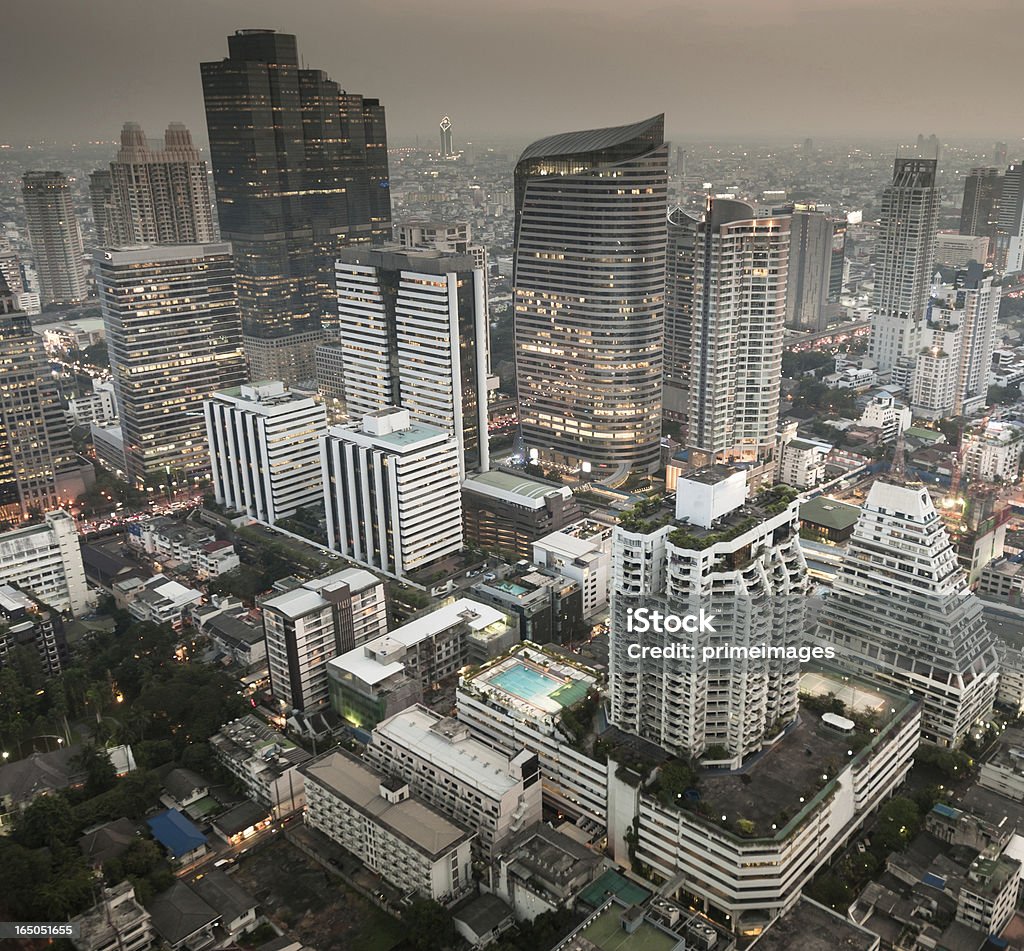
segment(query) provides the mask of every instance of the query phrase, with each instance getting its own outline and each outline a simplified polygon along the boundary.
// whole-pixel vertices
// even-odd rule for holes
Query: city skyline
[[[273,3],[224,2],[213,8],[190,1],[165,9],[149,4],[143,18],[121,0],[107,0],[97,8],[59,1],[47,23],[50,57],[47,78],[24,88],[9,107],[4,139],[18,143],[36,140],[84,141],[115,134],[127,118],[153,128],[179,120],[198,132],[204,128],[199,63],[223,56],[219,37],[241,28],[266,27],[299,35],[305,62],[323,68],[345,88],[371,88],[389,107],[389,130],[395,144],[436,143],[439,119],[451,115],[458,149],[469,139],[504,137],[518,142],[565,129],[568,118],[585,127],[627,121],[639,100],[666,111],[666,137],[672,142],[688,135],[823,136],[866,134],[908,140],[920,129],[990,138],[1022,114],[1015,90],[1013,33],[1000,25],[1015,10],[1010,0],[987,0],[970,8],[971,33],[965,36],[959,15],[942,16],[935,3],[902,0],[897,9],[876,0],[849,0],[822,8],[805,0],[764,4],[741,0],[711,6],[657,2],[623,11],[609,0],[588,6],[585,24],[574,5],[544,6],[545,30],[529,32],[530,72],[521,71],[521,35],[543,7],[534,0],[484,12],[460,0],[424,6],[407,2],[338,11],[319,0],[282,12]],[[931,69],[932,51],[955,45],[961,57],[973,41],[987,63],[987,109],[970,109],[972,90],[951,71]],[[625,84],[602,65],[620,49],[625,28],[641,31],[644,51]],[[35,50],[25,43],[9,50],[0,66],[0,77],[8,88],[29,72],[38,75]],[[38,12],[20,0],[5,12],[11,34],[32,33]],[[79,57],[72,52],[102,29],[104,44],[121,52],[109,60]],[[733,64],[729,82],[709,87],[701,78],[724,60]],[[361,35],[388,36],[388,68],[380,66],[378,44],[360,42]],[[890,64],[883,72],[857,66],[858,49]],[[766,101],[786,102],[791,120],[782,120]],[[502,96],[508,74],[516,75],[516,97]],[[448,62],[437,60],[438,46],[461,51]],[[76,89],[75,108],[64,107],[66,88]],[[946,12],[963,12],[955,4],[941,3]],[[430,70],[431,82],[410,81]]]

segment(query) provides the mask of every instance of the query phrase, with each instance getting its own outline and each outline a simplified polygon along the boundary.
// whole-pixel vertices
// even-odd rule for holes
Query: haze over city
[[[863,136],[905,141],[922,129],[959,140],[996,137],[1024,119],[1024,103],[1019,93],[1018,4],[1012,0],[978,0],[967,5],[951,0],[670,0],[483,3],[459,0],[365,2],[236,0],[128,3],[123,0],[11,0],[3,5],[6,41],[0,71],[3,88],[19,92],[5,97],[0,141],[113,139],[128,117],[152,129],[178,119],[205,138],[198,63],[225,56],[224,36],[241,27],[273,28],[298,34],[301,56],[348,88],[367,90],[387,104],[389,141],[396,146],[432,141],[438,115],[453,114],[464,137],[521,142],[563,129],[607,125],[664,110],[667,136],[674,141],[715,136],[749,140],[797,136]],[[963,67],[977,65],[979,75],[966,82]]]

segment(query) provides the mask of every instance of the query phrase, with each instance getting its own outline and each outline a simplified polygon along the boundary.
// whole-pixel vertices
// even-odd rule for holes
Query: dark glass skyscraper
[[[516,367],[522,432],[527,448],[539,458],[559,464],[596,470],[643,469],[656,464],[659,456],[665,281],[667,170],[668,147],[663,135],[663,115],[633,125],[561,134],[538,141],[523,151],[515,170],[516,225],[514,290]]]
[[[965,178],[959,233],[964,235],[987,236],[990,240],[990,254],[994,242],[1002,184],[1002,177],[999,169],[995,167],[974,167]]]
[[[242,30],[229,37],[229,58],[201,65],[221,235],[233,245],[248,360],[253,378],[274,378],[292,382],[314,378],[313,350],[320,337],[320,321],[325,309],[334,311],[332,272],[336,251],[351,245],[367,245],[390,234],[391,222],[384,109],[377,100],[345,92],[321,70],[300,68],[295,36],[266,30]]]

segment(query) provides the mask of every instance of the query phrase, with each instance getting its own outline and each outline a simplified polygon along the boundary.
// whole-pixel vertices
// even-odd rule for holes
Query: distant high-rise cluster
[[[662,356],[664,323],[667,176],[668,148],[663,135],[664,118],[660,115],[629,126],[560,134],[534,143],[521,154],[515,170],[516,207],[514,289],[516,366],[522,434],[530,455],[540,460],[598,472],[655,467],[660,437]]]
[[[300,67],[295,36],[266,30],[240,30],[228,38],[228,58],[202,64],[202,77],[219,221],[223,238],[232,242],[250,373],[253,379],[278,379],[288,383],[315,379],[314,350],[322,338],[321,318],[334,310],[333,263],[338,250],[353,245],[369,244],[390,235],[391,217],[384,107],[378,100],[347,92],[320,70]]]
[[[150,146],[140,125],[129,122],[122,128],[120,149],[108,170],[94,172],[90,177],[90,198],[96,227],[97,243],[100,248],[132,244],[160,245],[214,242],[217,238],[213,217],[206,164],[184,124],[173,123],[167,127],[162,146]]]
[[[89,294],[81,231],[74,208],[69,179],[64,173],[57,171],[29,171],[24,174],[22,191],[29,234],[39,277],[42,304],[73,304],[83,302]]]

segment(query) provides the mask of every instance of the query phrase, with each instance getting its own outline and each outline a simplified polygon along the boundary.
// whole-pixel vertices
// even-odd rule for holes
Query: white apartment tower
[[[872,327],[869,353],[881,372],[892,371],[903,358],[902,379],[909,379],[908,371],[921,346],[921,332],[932,273],[937,215],[939,201],[936,179],[937,160],[912,157],[895,159],[892,183],[883,192],[880,226],[876,245]]]
[[[966,269],[957,273],[952,283],[937,282],[932,288],[911,388],[911,403],[914,415],[932,419],[972,414],[983,406],[987,398],[988,377],[995,340],[1001,288],[994,280],[991,272],[985,273],[981,264],[973,261]]]
[[[679,478],[674,509],[625,517],[613,533],[610,647],[611,722],[679,754],[699,757],[718,747],[714,758],[737,765],[773,739],[796,714],[798,705],[799,647],[803,642],[808,576],[799,541],[799,519],[795,491],[783,486],[748,500],[745,472],[718,465]],[[685,616],[713,615],[709,629],[665,633],[652,625],[643,631],[639,610]],[[644,651],[677,642],[690,645],[690,656],[670,659]]]
[[[294,396],[280,381],[270,381],[215,393],[204,405],[215,499],[227,508],[271,524],[293,515],[303,506],[320,504],[323,494],[322,475],[320,463],[320,438],[326,433],[327,421],[324,407],[311,398]]]
[[[398,579],[461,549],[463,540],[459,448],[455,437],[443,429],[411,422],[409,410],[390,407],[365,416],[361,423],[330,427],[322,440],[322,465],[329,545],[345,557]]]
[[[128,476],[136,485],[158,477],[174,482],[210,472],[202,403],[215,392],[240,385],[245,378],[241,323],[230,244],[166,246],[139,246],[95,252],[94,263],[118,405],[120,409]]]
[[[80,227],[74,208],[69,179],[64,173],[57,171],[26,171],[23,177],[22,192],[28,229],[40,285],[40,294],[43,304],[71,304],[83,301],[88,297],[87,275]]]
[[[817,638],[834,646],[842,665],[908,691],[922,702],[922,738],[946,747],[959,746],[973,723],[989,715],[995,698],[998,663],[994,645],[983,616],[981,602],[970,591],[945,528],[925,487],[876,482],[871,488],[835,580],[833,591],[824,601],[817,626]]]
[[[274,697],[287,707],[312,712],[327,707],[329,700],[327,664],[334,658],[387,632],[387,615],[383,583],[370,572],[360,569],[346,569],[324,578],[307,582],[301,586],[271,597],[262,604],[269,673]]]
[[[114,161],[110,163],[110,189],[108,201],[94,199],[94,214],[105,216],[103,221],[97,221],[97,227],[107,246],[130,244],[167,244],[210,243],[219,239],[214,223],[206,163],[193,143],[190,131],[182,123],[171,123],[165,133],[163,143],[154,147],[148,142],[142,129],[136,122],[124,124],[121,134],[121,146]]]
[[[462,473],[488,470],[487,391],[490,369],[485,270],[468,254],[426,249],[403,249],[398,246],[374,250],[352,249],[340,252],[335,271],[338,296],[338,323],[325,325],[340,341],[343,357],[344,396],[349,415],[356,419],[392,405],[408,410],[412,422],[440,428],[454,435],[459,446]]]
[[[686,396],[665,398],[680,416],[685,404],[688,444],[707,453],[709,459],[750,461],[764,456],[773,447],[778,426],[779,393],[785,325],[791,217],[787,215],[756,216],[754,208],[745,202],[721,198],[710,199],[704,213],[696,216],[677,208],[668,213],[670,260],[668,272],[666,327],[666,378],[670,390],[680,389]]]
[[[0,584],[9,584],[29,593],[56,611],[72,613],[76,616],[87,612],[95,603],[95,597],[87,585],[77,529],[74,519],[66,511],[58,510],[45,514],[43,523],[15,529],[0,535]]]

